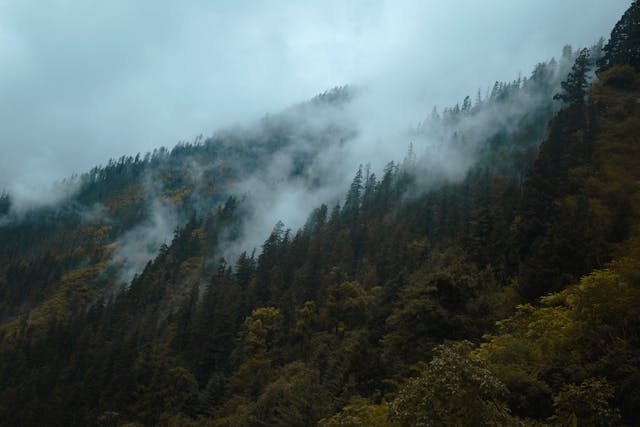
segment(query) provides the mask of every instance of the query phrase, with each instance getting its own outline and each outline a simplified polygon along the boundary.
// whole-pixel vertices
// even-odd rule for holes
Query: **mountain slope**
[[[256,183],[255,177],[286,177],[302,187],[278,186],[278,179],[259,189],[322,188],[330,163],[317,163],[327,145],[340,148],[357,135],[345,111],[350,92],[338,90],[263,122],[258,129],[234,130],[200,144],[178,146],[171,153],[161,150],[145,159],[121,159],[86,175],[77,194],[60,207],[30,213],[2,228],[6,265],[1,282],[4,322],[0,327],[0,418],[5,425],[406,425],[433,423],[440,425],[633,425],[638,423],[638,326],[640,169],[637,137],[640,133],[640,78],[633,61],[610,55],[638,27],[632,18],[639,7],[635,1],[604,50],[598,81],[587,92],[585,82],[597,51],[580,51],[558,63],[541,64],[528,81],[497,85],[492,96],[473,105],[468,100],[411,131],[412,146],[402,163],[390,162],[378,177],[369,167],[359,167],[345,195],[333,206],[321,205],[311,212],[305,225],[295,232],[277,223],[257,254],[248,250],[231,259],[255,215],[255,194],[238,193],[242,182]],[[170,242],[151,241],[161,249],[146,250],[147,238],[170,226]],[[129,261],[138,252],[154,254],[140,271]],[[282,174],[269,174],[286,157]],[[454,159],[455,167],[443,164],[442,158]],[[559,89],[562,105],[551,100]]]

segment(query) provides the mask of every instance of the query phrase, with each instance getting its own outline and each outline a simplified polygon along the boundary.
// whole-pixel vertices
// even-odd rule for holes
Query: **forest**
[[[268,176],[277,192],[281,181],[301,183],[311,193],[328,183],[326,169],[314,167],[325,150],[338,149],[358,133],[349,120],[337,120],[359,91],[350,87],[338,87],[278,114],[265,117],[256,127],[230,130],[133,157],[121,157],[72,179],[78,190],[58,205],[17,212],[9,193],[0,193],[0,426],[631,426],[640,425],[640,2],[635,0],[612,30],[609,40],[581,50],[566,46],[560,58],[538,64],[528,77],[495,84],[487,94],[432,114],[412,130],[404,159],[390,159],[383,171],[361,164],[335,204],[315,206],[299,230],[277,221],[266,236],[257,235],[250,225],[256,218],[254,195],[239,184]],[[441,153],[459,159],[459,168],[448,170],[420,142],[439,140]],[[281,176],[268,175],[273,160],[285,155],[290,160]],[[261,243],[257,251],[248,244],[258,238]]]

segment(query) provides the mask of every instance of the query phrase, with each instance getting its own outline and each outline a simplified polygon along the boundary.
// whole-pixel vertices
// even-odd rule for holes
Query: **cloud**
[[[348,144],[326,145],[311,166],[310,177],[331,177],[324,187],[311,187],[308,179],[290,180],[279,191],[267,191],[267,182],[252,174],[237,190],[258,194],[254,205],[264,213],[255,229],[246,231],[258,243],[278,219],[288,219],[288,227],[299,227],[309,210],[290,210],[290,206],[311,208],[324,201],[335,200],[350,181],[359,163],[371,163],[374,171],[380,171],[387,161],[402,158],[411,140],[404,130],[422,120],[434,105],[448,106],[498,80],[511,80],[521,72],[526,75],[534,64],[557,55],[563,43],[584,46],[607,34],[631,1],[627,0],[567,0],[563,2],[513,0],[444,2],[437,0],[326,0],[321,2],[225,0],[180,2],[176,0],[87,2],[83,0],[0,0],[0,190],[8,189],[16,206],[27,208],[64,200],[74,186],[51,192],[51,183],[121,155],[147,151],[240,123],[250,122],[335,86],[352,83],[368,89],[350,105],[347,114],[322,113],[318,124],[324,127],[324,120],[348,117],[359,135]],[[266,163],[288,171],[291,152],[285,152]],[[144,231],[173,228],[152,218]],[[165,206],[159,206],[163,218],[172,218]],[[307,141],[301,146],[310,151],[314,146]],[[284,179],[276,174],[270,182]]]
[[[30,210],[46,206],[54,205],[66,201],[79,188],[80,184],[76,178],[68,180],[51,182],[42,181],[41,183],[36,183],[31,180],[17,181],[9,188],[10,198],[11,203],[10,210],[12,215],[20,216]]]
[[[141,273],[145,265],[151,260],[155,258],[162,244],[170,244],[175,230],[178,225],[178,215],[174,206],[158,197],[156,194],[151,194],[149,202],[148,211],[148,218],[119,237],[117,241],[118,245],[114,253],[112,264],[116,269],[120,283],[130,283],[135,274]]]
[[[178,142],[202,133],[209,134],[222,126],[256,118],[337,85],[355,83],[385,87],[405,104],[446,105],[496,80],[505,80],[554,54],[563,42],[584,45],[606,34],[630,2],[626,0],[517,1],[503,0],[488,3],[469,0],[454,2],[405,0],[300,2],[280,0],[272,2],[246,1],[131,1],[88,2],[81,0],[22,1],[0,0],[0,104],[0,187],[12,189],[19,182],[39,183],[86,170],[111,158]],[[33,174],[36,163],[40,174]]]

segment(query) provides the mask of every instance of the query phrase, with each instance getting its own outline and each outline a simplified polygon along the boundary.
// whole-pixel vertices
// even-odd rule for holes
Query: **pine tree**
[[[635,0],[615,26],[612,31],[610,39],[604,48],[604,56],[598,61],[599,71],[603,71],[617,64],[627,64],[633,66],[636,70],[640,70],[640,2]]]
[[[469,113],[471,109],[472,104],[470,96],[466,96],[463,101],[463,104],[461,110],[464,113]]]
[[[362,165],[360,165],[356,174],[353,180],[346,198],[345,203],[343,210],[346,214],[351,214],[356,213],[360,205],[361,199],[361,195],[363,188],[363,174]]]
[[[566,81],[562,81],[561,85],[563,92],[555,95],[553,99],[558,99],[563,101],[568,104],[579,105],[583,104],[585,99],[587,89],[589,85],[588,76],[591,66],[591,62],[588,49],[584,48],[579,53],[572,68],[572,70],[567,77]]]
[[[8,214],[11,204],[9,194],[3,191],[0,195],[0,216]]]

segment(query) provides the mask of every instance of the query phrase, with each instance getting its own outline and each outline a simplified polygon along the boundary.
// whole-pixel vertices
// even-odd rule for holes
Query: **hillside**
[[[69,181],[69,196],[54,206],[22,210],[6,193],[0,199],[0,425],[328,426],[499,425],[637,425],[640,421],[640,144],[640,3],[635,1],[613,30],[608,43],[574,52],[565,47],[562,58],[539,64],[528,78],[496,84],[490,93],[433,114],[397,140],[405,159],[390,159],[384,170],[355,165],[350,186],[338,189],[348,148],[361,137],[351,110],[360,90],[340,87],[256,123],[141,156],[120,158]],[[304,213],[307,220],[298,230],[276,221],[270,233],[259,235],[281,195],[302,193],[328,199]],[[299,209],[300,196],[281,206]]]

